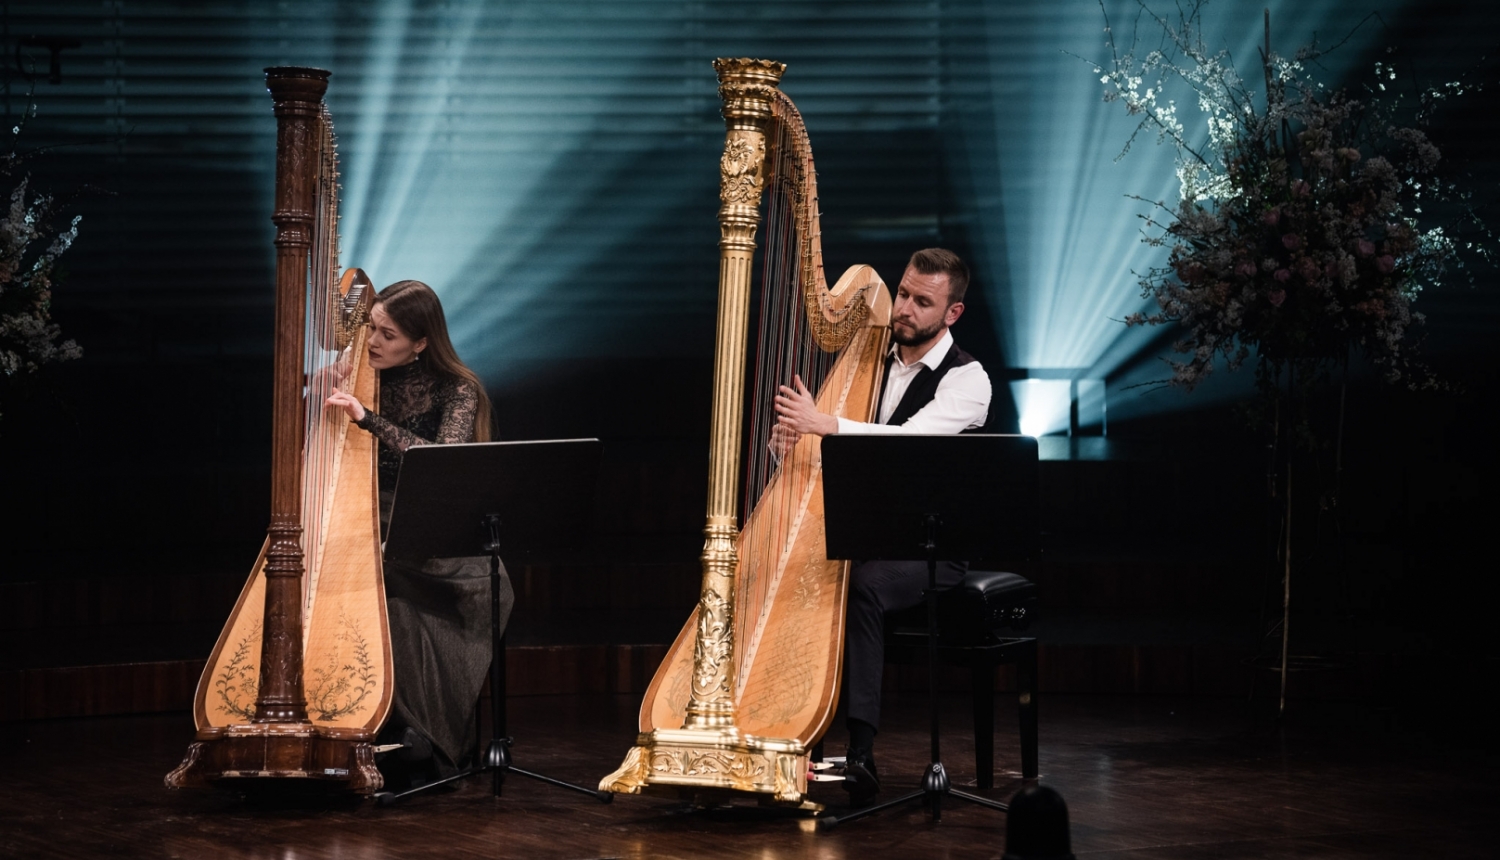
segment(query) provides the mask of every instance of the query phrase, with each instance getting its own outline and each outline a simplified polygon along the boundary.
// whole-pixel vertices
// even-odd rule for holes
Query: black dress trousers
[[[856,562],[852,567],[846,621],[844,677],[849,718],[860,720],[878,728],[884,660],[884,615],[922,604],[928,580],[927,563],[918,561],[877,561]],[[939,587],[953,586],[963,579],[969,565],[964,562],[937,562],[936,580]]]

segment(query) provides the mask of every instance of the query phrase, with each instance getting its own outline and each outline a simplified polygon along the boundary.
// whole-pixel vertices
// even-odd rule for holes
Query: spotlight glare
[[[1029,378],[1011,383],[1012,395],[1017,406],[1020,430],[1023,435],[1037,437],[1066,430],[1069,422],[1070,396],[1070,382],[1066,379],[1047,379]]]
[[[975,83],[972,98],[955,99],[953,125],[964,132],[942,138],[966,170],[954,173],[955,203],[973,228],[971,251],[975,282],[985,286],[996,336],[1009,369],[1078,368],[1077,380],[1108,378],[1143,355],[1161,351],[1160,329],[1128,328],[1120,322],[1132,313],[1154,309],[1142,296],[1137,274],[1167,263],[1167,248],[1146,241],[1133,225],[1152,212],[1152,201],[1163,201],[1169,219],[1182,192],[1171,145],[1130,147],[1141,119],[1103,101],[1100,77],[1084,73],[1079,58],[1102,59],[1101,9],[1120,20],[1137,4],[1103,0],[1102,4],[1051,4],[1046,15],[1017,14],[1020,4],[977,3],[975,62],[967,67],[990,77]],[[1255,50],[1263,34],[1254,24],[1265,10],[1286,35],[1346,30],[1347,4],[1330,0],[1295,3],[1228,0],[1205,11],[1197,30],[1213,52],[1222,48],[1251,83],[1261,74]],[[1168,83],[1182,111],[1182,139],[1199,151],[1208,142],[1209,117],[1193,108],[1198,96],[1185,79]],[[1355,28],[1343,50],[1326,56],[1324,70],[1333,80],[1345,75],[1382,39],[1378,28]],[[1046,434],[1067,427],[1025,405],[1029,386],[1016,386],[1016,408],[1025,434]],[[1127,409],[1144,413],[1189,408],[1182,398],[1155,397],[1143,402],[1132,393]],[[1090,413],[1079,425],[1104,427],[1103,414],[1093,415],[1094,395],[1075,391]],[[1127,27],[1115,33],[1121,51],[1130,51],[1135,36]],[[1147,1],[1150,14],[1164,14],[1172,3]],[[1151,41],[1148,25],[1140,30],[1142,49]],[[1015,118],[1025,117],[1025,134],[1015,134]],[[1017,40],[1018,22],[1033,29]]]

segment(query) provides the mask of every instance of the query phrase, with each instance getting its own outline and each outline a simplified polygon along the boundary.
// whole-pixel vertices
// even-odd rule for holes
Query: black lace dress
[[[409,728],[420,737],[414,747],[381,757],[381,769],[393,790],[454,773],[467,762],[475,745],[474,707],[491,660],[488,557],[433,559],[420,567],[387,560],[384,568],[394,667],[394,693],[391,714],[379,738],[382,743],[410,742]],[[382,531],[389,521],[393,493],[404,452],[415,445],[471,442],[480,398],[471,383],[434,377],[419,361],[380,372],[381,415],[369,410],[357,424],[379,440],[379,482]],[[501,567],[500,622],[503,631],[514,602],[510,581]],[[431,757],[427,757],[420,741],[431,745]]]

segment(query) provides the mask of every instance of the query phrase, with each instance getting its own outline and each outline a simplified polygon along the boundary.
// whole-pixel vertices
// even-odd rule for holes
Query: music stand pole
[[[951,790],[951,782],[941,762],[939,710],[935,690],[935,682],[937,670],[937,656],[936,635],[937,631],[936,532],[939,522],[937,516],[929,515],[926,519],[927,538],[923,544],[928,556],[928,586],[923,595],[927,606],[931,761],[923,779],[922,790],[927,793],[934,821],[941,819],[940,801],[942,793]]]
[[[492,652],[490,697],[492,712],[492,735],[481,767],[449,779],[461,778],[485,770],[492,771],[493,796],[501,796],[506,773],[513,773],[562,788],[587,794],[606,803],[612,802],[612,793],[584,787],[541,774],[515,767],[511,762],[510,748],[515,740],[508,735],[506,699],[506,664],[504,639],[499,626],[500,557],[500,518],[492,514],[486,517],[485,524],[491,537],[484,547],[490,556],[490,579]]]
[[[606,804],[613,801],[613,793],[571,783],[513,766],[507,725],[505,647],[500,625],[500,552],[509,539],[512,551],[528,542],[559,543],[557,517],[547,517],[546,496],[592,496],[598,457],[597,439],[531,443],[491,443],[414,447],[405,453],[386,554],[408,558],[448,557],[472,553],[474,529],[461,523],[476,523],[482,550],[489,558],[491,629],[490,701],[492,710],[492,737],[480,762],[453,775],[399,793],[380,792],[375,795],[378,804],[387,804],[489,771],[494,796],[501,796],[506,774],[513,773],[590,796]],[[541,494],[544,499],[518,504],[516,499]],[[495,507],[509,511],[513,521],[505,523]]]
[[[490,690],[492,725],[491,739],[483,761],[485,766],[493,769],[493,795],[501,796],[506,771],[510,766],[509,746],[512,740],[508,735],[506,721],[506,661],[504,644],[499,622],[500,608],[500,558],[500,518],[491,514],[486,516],[485,523],[489,538],[484,547],[490,557],[490,584],[492,659],[490,669]]]

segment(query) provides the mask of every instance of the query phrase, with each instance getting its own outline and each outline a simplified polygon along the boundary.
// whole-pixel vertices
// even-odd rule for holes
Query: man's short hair
[[[909,266],[924,275],[947,274],[949,286],[949,305],[963,301],[969,281],[969,270],[965,263],[953,252],[939,248],[929,248],[915,252],[910,259]]]

